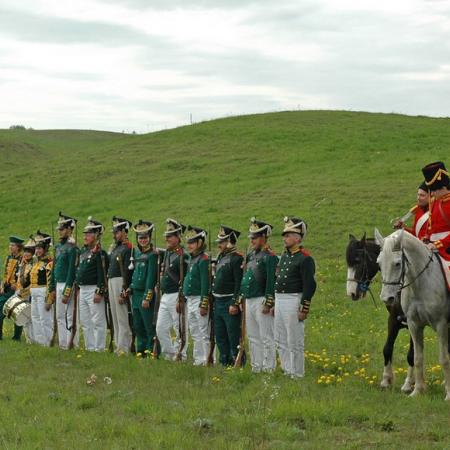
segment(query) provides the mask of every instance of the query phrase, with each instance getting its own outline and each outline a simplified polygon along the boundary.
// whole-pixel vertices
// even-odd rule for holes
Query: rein
[[[386,281],[382,280],[382,285],[399,286],[400,291],[407,287],[408,287],[415,283],[422,274],[428,269],[430,265],[433,260],[434,253],[431,253],[429,258],[426,264],[422,269],[413,279],[413,280],[406,284],[404,284],[406,273],[406,266],[410,264],[403,249],[402,250],[402,266],[400,276],[398,281]]]

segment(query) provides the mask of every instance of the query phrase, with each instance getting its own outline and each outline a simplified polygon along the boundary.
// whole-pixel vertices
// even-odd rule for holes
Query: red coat
[[[439,199],[434,200],[431,205],[430,218],[428,222],[428,227],[427,234],[429,239],[438,249],[441,256],[446,260],[450,261],[450,254],[446,250],[450,250],[450,193],[449,193]]]
[[[425,209],[416,205],[412,210],[415,214],[413,224],[411,228],[405,228],[407,231],[417,237],[418,239],[422,240],[427,237],[428,233],[428,220],[429,216],[427,206]]]

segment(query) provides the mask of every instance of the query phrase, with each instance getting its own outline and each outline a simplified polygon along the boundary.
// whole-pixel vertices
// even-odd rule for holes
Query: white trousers
[[[96,287],[95,285],[87,285],[83,286],[80,286],[79,297],[80,324],[83,331],[85,350],[101,352],[105,350],[106,340],[106,323],[105,304],[103,300],[99,303],[94,303],[94,298]]]
[[[49,346],[53,335],[53,307],[48,311],[45,310],[47,287],[30,288],[31,296],[31,309],[33,337],[34,342],[45,346]]]
[[[262,311],[265,297],[255,297],[245,299],[246,315],[246,327],[250,350],[250,356],[252,371],[255,372],[265,371],[270,372],[274,370],[276,366],[276,354],[274,336],[274,317],[270,314],[263,314]]]
[[[123,281],[121,277],[116,277],[108,279],[108,288],[114,331],[114,339],[116,347],[116,352],[121,353],[121,352],[128,353],[130,350],[132,339],[132,335],[129,322],[128,313],[128,308],[127,304],[120,304],[119,302],[121,291],[122,291]]]
[[[66,284],[61,282],[56,284],[56,313],[58,329],[58,335],[59,347],[62,349],[68,349],[71,336],[71,332],[67,328],[72,326],[73,320],[73,315],[74,297],[75,289],[72,289],[72,293],[67,304],[62,303],[63,293]],[[78,348],[79,344],[79,333],[77,329],[74,339],[74,347]],[[66,311],[67,313],[67,324],[66,321]],[[78,313],[77,320],[79,315]]]
[[[179,315],[176,311],[176,304],[178,300],[178,293],[168,293],[162,295],[159,308],[156,329],[157,336],[161,346],[161,352],[164,358],[168,360],[174,360],[176,357],[181,343],[179,329]],[[187,356],[187,349],[188,345],[187,336],[187,326],[186,328],[186,341],[182,354],[182,359],[185,360]],[[176,340],[174,344],[171,333],[173,328],[175,330]]]
[[[206,365],[208,359],[210,348],[210,336],[209,317],[209,313],[205,316],[201,316],[200,311],[200,307],[201,296],[189,296],[186,303],[187,311],[188,330],[193,342],[193,353],[194,365]]]
[[[301,293],[287,294],[275,294],[275,339],[280,356],[281,362],[281,367],[285,374],[294,377],[304,377],[304,322],[298,320],[298,313],[301,297]]]

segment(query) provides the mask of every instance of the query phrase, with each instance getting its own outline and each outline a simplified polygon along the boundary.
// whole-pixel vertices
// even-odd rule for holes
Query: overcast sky
[[[291,109],[346,109],[440,116],[450,116],[450,1],[446,0],[183,0],[0,0],[0,129],[16,123],[35,128],[77,128],[145,132],[189,123],[191,114],[194,122],[223,116]]]

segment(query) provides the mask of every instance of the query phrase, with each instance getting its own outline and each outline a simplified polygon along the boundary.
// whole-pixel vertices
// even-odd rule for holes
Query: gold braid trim
[[[429,186],[431,185],[437,180],[441,181],[443,175],[445,175],[449,176],[449,172],[441,168],[439,168],[439,169],[434,176],[429,182],[427,181],[426,180],[426,185]]]

